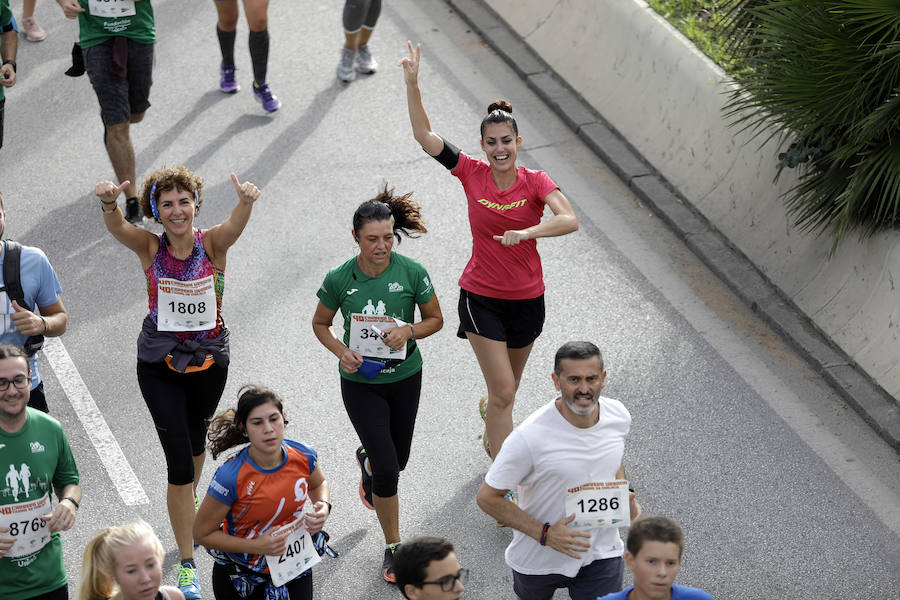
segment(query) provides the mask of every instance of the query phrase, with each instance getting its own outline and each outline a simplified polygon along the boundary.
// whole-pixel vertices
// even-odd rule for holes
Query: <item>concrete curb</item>
[[[900,404],[838,348],[740,252],[685,199],[612,127],[574,90],[564,81],[482,0],[445,0],[526,82],[630,188],[639,198],[658,214],[695,254],[770,326],[795,348],[810,364],[862,417],[887,443],[900,453]]]

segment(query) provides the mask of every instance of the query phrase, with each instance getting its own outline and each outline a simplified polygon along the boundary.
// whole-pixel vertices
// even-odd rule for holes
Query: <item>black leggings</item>
[[[26,599],[29,600],[68,600],[69,597],[68,592],[68,585],[66,584],[55,590]]]
[[[206,370],[184,374],[170,369],[164,362],[151,363],[138,360],[137,366],[138,383],[154,422],[167,461],[168,482],[173,485],[185,485],[194,482],[193,457],[204,454],[208,421],[214,413],[225,387],[228,369],[214,364]]]
[[[341,377],[341,388],[343,400],[348,415],[369,458],[373,477],[373,494],[385,498],[396,495],[399,475],[408,462],[420,396],[422,375],[421,371],[401,381],[381,384],[354,382]]]
[[[212,572],[213,595],[216,600],[265,600],[264,585],[257,586],[251,594],[245,598],[238,595],[231,581],[230,575],[235,572],[235,568],[215,563]],[[287,589],[290,600],[313,600],[313,590],[312,571],[285,584]]]

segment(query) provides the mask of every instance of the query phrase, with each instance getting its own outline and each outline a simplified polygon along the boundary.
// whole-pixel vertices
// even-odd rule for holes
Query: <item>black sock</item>
[[[182,559],[181,561],[181,565],[183,566],[187,566],[192,568],[196,568],[196,566],[195,562],[193,558],[188,558],[186,559]]]
[[[266,82],[266,77],[267,63],[269,51],[269,38],[268,29],[260,31],[250,31],[249,38],[249,45],[254,75],[254,79],[257,84],[261,85]]]
[[[235,65],[234,54],[234,50],[236,35],[236,30],[227,31],[221,30],[217,25],[216,29],[222,56],[222,63],[225,65]]]

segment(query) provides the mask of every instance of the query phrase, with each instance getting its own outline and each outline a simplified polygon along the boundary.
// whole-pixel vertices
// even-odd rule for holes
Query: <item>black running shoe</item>
[[[356,451],[356,458],[361,470],[361,477],[359,487],[359,495],[362,502],[367,509],[374,510],[372,494],[372,476],[365,470],[365,463],[367,456],[366,452],[363,446],[359,446]]]
[[[399,542],[394,544],[390,544],[388,548],[385,549],[382,570],[383,577],[386,582],[394,584],[396,583],[396,578],[393,565],[393,556],[400,544]]]
[[[137,198],[129,198],[126,200],[125,215],[126,220],[132,224],[137,226],[141,226],[143,221],[142,214],[141,216],[139,204]]]

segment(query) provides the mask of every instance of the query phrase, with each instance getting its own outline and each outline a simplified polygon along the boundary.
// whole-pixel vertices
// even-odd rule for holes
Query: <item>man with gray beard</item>
[[[550,600],[557,588],[567,588],[572,600],[590,600],[621,589],[624,571],[624,545],[617,529],[640,517],[641,508],[627,485],[623,460],[625,440],[630,429],[631,417],[622,402],[600,396],[607,375],[599,348],[590,342],[568,342],[557,351],[552,379],[561,396],[531,414],[507,439],[487,474],[478,494],[478,503],[482,510],[515,531],[505,554],[507,564],[513,569],[513,589],[520,600]],[[506,492],[518,488],[519,506],[503,498]]]

